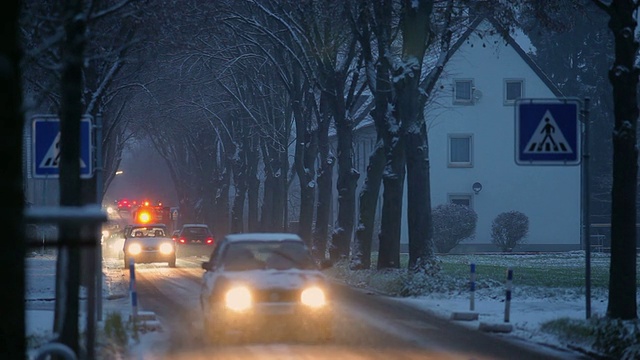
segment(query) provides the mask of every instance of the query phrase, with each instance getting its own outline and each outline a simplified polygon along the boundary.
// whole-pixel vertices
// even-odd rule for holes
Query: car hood
[[[223,282],[229,284],[243,284],[257,290],[268,289],[298,289],[313,284],[322,284],[326,281],[326,277],[319,270],[300,270],[296,269],[282,270],[256,270],[232,272],[225,272],[216,276],[211,277],[205,280],[212,282],[208,285],[213,285],[213,282]]]
[[[130,238],[125,241],[125,246],[136,243],[140,244],[142,246],[153,246],[161,244],[166,242],[173,243],[173,239],[166,237],[137,237],[135,238]]]

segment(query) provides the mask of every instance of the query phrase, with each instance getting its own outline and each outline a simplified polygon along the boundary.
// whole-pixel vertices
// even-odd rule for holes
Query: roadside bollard
[[[470,312],[452,312],[451,317],[452,320],[467,321],[473,321],[478,320],[478,313],[474,312],[475,304],[475,263],[471,263],[470,266]]]
[[[470,311],[474,311],[475,307],[475,276],[476,278],[475,269],[475,263],[471,263],[470,266]]]
[[[504,322],[509,322],[510,318],[510,312],[511,292],[512,288],[513,270],[509,267],[507,271],[506,292],[505,311]]]
[[[135,280],[135,263],[134,258],[129,258],[130,281],[130,288],[132,308],[132,320],[135,325],[135,321],[136,323],[138,313],[137,304],[137,294]]]

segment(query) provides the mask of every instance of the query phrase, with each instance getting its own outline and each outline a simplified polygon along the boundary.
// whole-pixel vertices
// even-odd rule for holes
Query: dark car
[[[326,341],[332,337],[333,319],[327,280],[313,259],[308,248],[298,235],[282,233],[229,234],[219,243],[208,261],[201,265],[205,271],[200,299],[204,320],[205,338],[213,342],[221,342],[235,334],[242,338],[287,337],[311,336],[314,341]]]
[[[124,254],[124,267],[127,268],[132,257],[136,263],[168,262],[169,267],[176,267],[176,257],[175,244],[169,235],[168,237],[166,225],[162,224],[147,224],[145,225],[134,225],[126,228],[125,238],[123,250]]]
[[[103,231],[102,243],[103,247],[102,252],[103,256],[107,258],[115,258],[122,259],[123,254],[124,238],[124,229],[120,229],[115,231],[107,232]]]
[[[177,251],[177,257],[200,256],[210,256],[215,246],[215,240],[209,228],[206,224],[184,224],[181,229],[176,241]]]

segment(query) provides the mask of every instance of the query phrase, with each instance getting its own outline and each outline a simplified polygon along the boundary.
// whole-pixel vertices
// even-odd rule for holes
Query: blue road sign
[[[580,103],[578,99],[518,99],[515,105],[515,138],[516,151],[515,162],[519,165],[578,165],[581,160],[581,148],[580,137],[581,133],[580,110]]]
[[[54,115],[37,115],[32,118],[33,164],[33,178],[55,178],[59,177],[60,144],[60,121],[58,117]],[[81,120],[80,129],[80,174],[82,178],[91,178],[93,174],[92,141],[92,122],[90,116],[84,116]]]

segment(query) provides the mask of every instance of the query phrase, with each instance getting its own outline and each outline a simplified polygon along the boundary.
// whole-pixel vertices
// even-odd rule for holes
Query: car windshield
[[[166,230],[161,227],[136,227],[131,229],[129,233],[129,237],[164,237],[165,235],[165,231]]]
[[[209,232],[207,228],[203,227],[193,227],[189,228],[185,228],[183,231],[183,235],[186,236],[205,236],[209,235]]]
[[[262,269],[269,270],[271,269],[276,270],[299,269],[303,270],[315,268],[315,264],[307,248],[302,243],[291,241],[281,241],[257,242],[252,242],[234,243],[230,244],[223,255],[222,262],[225,270],[232,271],[242,271]]]

